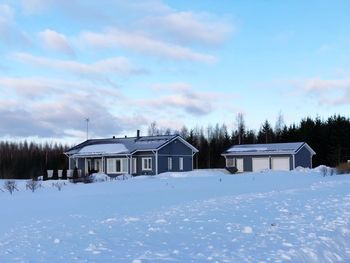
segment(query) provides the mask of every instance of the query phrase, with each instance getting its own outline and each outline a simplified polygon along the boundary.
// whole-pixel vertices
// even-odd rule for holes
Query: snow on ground
[[[34,193],[27,191],[23,188],[12,195],[0,191],[1,208],[0,213],[0,262],[128,262],[133,263],[156,262],[350,262],[350,175],[323,176],[319,171],[267,172],[232,175],[220,170],[200,170],[188,173],[168,173],[152,177],[142,176],[123,181],[117,180],[91,184],[65,184],[60,192],[48,182]]]

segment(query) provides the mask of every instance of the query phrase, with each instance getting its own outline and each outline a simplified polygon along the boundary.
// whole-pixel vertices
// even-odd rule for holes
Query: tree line
[[[4,141],[0,143],[0,179],[24,179],[33,178],[46,175],[47,169],[52,169],[57,171],[59,169],[67,169],[68,165],[68,161],[64,153],[69,148],[67,145],[46,143],[42,144],[31,142],[12,142]]]
[[[243,113],[239,113],[236,117],[234,129],[229,130],[226,125],[210,125],[206,127],[196,127],[192,129],[184,127],[179,131],[175,131],[198,149],[196,164],[198,168],[220,168],[225,166],[225,159],[220,155],[232,145],[243,144],[273,143],[296,142],[306,142],[313,148],[316,154],[313,158],[313,166],[315,167],[322,164],[334,167],[343,162],[350,160],[350,119],[339,115],[335,115],[323,120],[319,117],[313,118],[308,117],[303,119],[297,124],[285,125],[282,114],[279,114],[274,126],[267,120],[263,123],[258,131],[251,130],[246,126]],[[148,135],[163,134],[172,134],[171,130],[167,129],[157,129],[155,121],[148,128]]]
[[[147,130],[148,135],[179,134],[186,140],[197,148],[199,152],[196,157],[195,163],[195,167],[202,168],[221,168],[225,166],[225,161],[221,154],[230,147],[237,144],[273,143],[290,142],[300,142],[305,141],[314,149],[317,154],[313,157],[313,165],[317,166],[322,164],[333,167],[350,159],[350,122],[349,118],[343,116],[337,115],[332,116],[324,120],[318,117],[314,119],[308,117],[303,119],[297,124],[293,124],[288,126],[284,124],[283,117],[280,113],[274,126],[267,120],[263,123],[258,131],[254,131],[246,126],[243,114],[239,113],[236,117],[235,122],[235,127],[231,130],[225,125],[209,125],[206,127],[197,127],[190,129],[184,126],[181,130],[162,129],[158,128],[156,122],[151,123]],[[67,145],[48,143],[41,144],[32,142],[10,142],[4,141],[0,143],[0,179],[8,179],[12,178],[25,179],[45,175],[48,169],[57,171],[59,169],[64,170],[68,168],[68,160],[64,153],[71,147]]]

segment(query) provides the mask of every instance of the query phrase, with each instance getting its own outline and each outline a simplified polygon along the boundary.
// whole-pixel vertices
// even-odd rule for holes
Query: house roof
[[[255,155],[276,154],[294,154],[298,152],[301,148],[305,147],[309,150],[312,155],[316,154],[313,150],[307,143],[303,142],[294,142],[290,143],[282,143],[260,144],[253,144],[235,145],[230,148],[223,153],[223,155]]]
[[[82,156],[90,156],[97,155],[95,156],[106,155],[126,155],[131,154],[138,151],[148,151],[158,150],[174,140],[177,139],[181,140],[184,144],[191,148],[194,152],[198,152],[198,150],[190,144],[184,140],[181,136],[177,135],[160,135],[158,136],[143,136],[138,138],[134,137],[98,139],[92,139],[84,141],[84,142],[73,147],[66,152],[67,155]]]

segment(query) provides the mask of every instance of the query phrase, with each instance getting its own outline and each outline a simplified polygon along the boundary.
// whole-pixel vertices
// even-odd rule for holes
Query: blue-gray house
[[[305,142],[295,142],[291,143],[282,143],[260,144],[254,144],[236,145],[225,151],[222,155],[226,160],[226,167],[237,167],[238,172],[257,171],[268,169],[275,170],[292,170],[299,166],[307,168],[312,168],[312,157],[316,154],[312,148]]]
[[[92,171],[102,172],[112,176],[120,174],[145,175],[156,175],[160,173],[171,171],[189,171],[193,170],[193,157],[199,151],[179,135],[142,136],[137,130],[137,136],[133,137],[98,139],[87,140],[81,144],[77,145],[65,152],[69,159],[69,170],[74,169],[76,166],[81,172],[81,174],[87,174]]]

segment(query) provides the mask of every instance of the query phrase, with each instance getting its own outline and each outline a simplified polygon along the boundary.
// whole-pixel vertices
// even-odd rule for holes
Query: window
[[[137,173],[137,159],[136,158],[132,158],[132,173],[135,174]]]
[[[92,169],[92,164],[91,159],[88,159],[87,162],[87,167],[88,171],[91,171]]]
[[[125,158],[108,158],[107,161],[107,173],[127,173],[128,171],[128,160]]]
[[[235,167],[235,158],[226,158],[226,167]]]
[[[179,157],[179,170],[182,171],[183,169],[183,157]]]
[[[148,158],[142,158],[142,170],[147,171],[151,171],[152,169],[152,158],[150,157],[146,157]]]
[[[169,171],[172,170],[172,158],[170,157],[168,157],[168,169]]]

